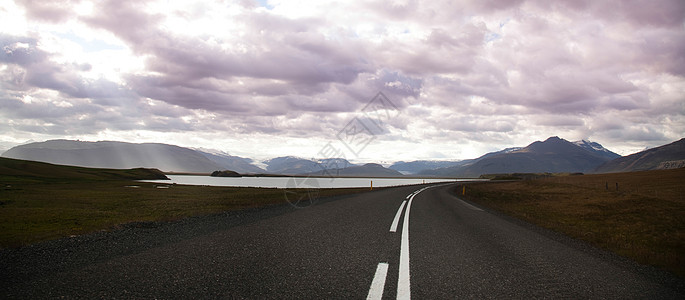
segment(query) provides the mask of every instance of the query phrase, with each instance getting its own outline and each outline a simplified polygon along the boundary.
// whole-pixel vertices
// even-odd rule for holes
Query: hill
[[[597,149],[605,149],[595,142],[593,148],[583,147],[557,137],[551,137],[544,141],[537,141],[523,148],[509,148],[501,151],[489,153],[460,166],[434,170],[430,172],[421,172],[425,175],[464,177],[477,177],[483,174],[512,173],[542,173],[546,172],[555,173],[562,173],[591,172],[600,165],[610,160],[605,151]]]
[[[156,169],[147,169],[143,168],[129,169],[101,169],[58,165],[47,163],[7,158],[0,157],[0,180],[8,182],[19,180],[46,181],[67,179],[88,180],[145,180],[168,179],[162,172]]]
[[[685,166],[685,138],[672,143],[615,159],[600,166],[594,171],[597,173],[606,173],[625,172],[674,168]]]
[[[217,170],[228,169],[244,170],[228,163],[218,163],[209,159],[206,155],[194,150],[177,146],[157,143],[141,143],[143,144],[110,141],[88,142],[68,140],[48,140],[50,141],[32,143],[14,147],[2,154],[3,157],[45,162],[57,164],[87,167],[123,169],[140,167],[155,168],[165,171],[207,173]],[[216,160],[227,159],[224,157],[212,158]]]

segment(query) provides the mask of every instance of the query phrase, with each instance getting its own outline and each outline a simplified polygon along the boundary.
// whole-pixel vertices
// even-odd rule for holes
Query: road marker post
[[[462,195],[465,195],[465,190],[466,186],[464,184],[463,186]]]

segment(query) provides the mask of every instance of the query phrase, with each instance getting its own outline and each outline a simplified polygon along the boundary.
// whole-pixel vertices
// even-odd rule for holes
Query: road
[[[0,251],[0,298],[238,298],[309,299],[313,298],[380,299],[537,298],[683,299],[683,281],[656,270],[638,265],[565,237],[466,203],[455,196],[455,184],[397,187],[321,201],[305,209],[296,209],[286,205],[194,218],[172,223],[145,223],[130,225],[120,230],[58,240],[23,248]]]

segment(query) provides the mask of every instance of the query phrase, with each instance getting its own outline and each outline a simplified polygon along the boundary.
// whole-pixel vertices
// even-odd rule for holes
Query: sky
[[[597,142],[622,156],[677,140],[685,136],[685,2],[680,0],[625,1],[546,1],[322,1],[238,0],[234,1],[12,0],[0,2],[0,146],[53,139],[105,140],[164,143],[221,150],[236,155],[260,159],[289,155],[311,158],[344,157],[352,161],[447,160],[474,158],[487,153],[556,136],[572,141],[584,139]]]

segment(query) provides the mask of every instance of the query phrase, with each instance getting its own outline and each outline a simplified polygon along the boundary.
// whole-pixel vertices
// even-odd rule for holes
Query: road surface
[[[0,251],[0,298],[205,298],[342,299],[569,298],[661,299],[683,299],[683,281],[660,271],[638,265],[565,237],[486,210],[456,198],[453,184],[397,187],[321,201],[303,210],[284,205],[188,219],[170,223],[148,223],[132,224],[114,232],[104,232],[42,243],[28,247]]]

